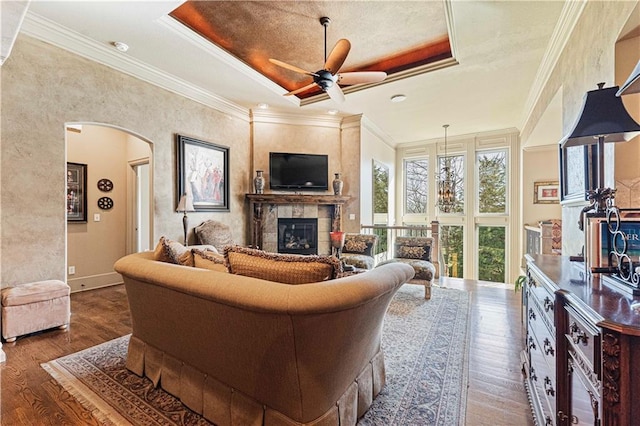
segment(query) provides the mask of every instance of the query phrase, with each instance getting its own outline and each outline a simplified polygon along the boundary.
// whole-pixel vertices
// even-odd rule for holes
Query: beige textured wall
[[[361,204],[368,202],[361,197],[360,189],[362,148],[361,144],[362,134],[362,122],[363,118],[360,116],[351,116],[344,119],[342,123],[342,134],[340,150],[342,159],[342,178],[344,182],[344,194],[353,197],[342,207],[342,229],[347,232],[356,233],[360,231],[360,225],[363,221],[361,211]]]
[[[266,181],[265,192],[272,192],[268,185],[269,179],[269,152],[293,152],[317,154],[327,154],[329,158],[329,187],[334,177],[334,173],[340,172],[344,181],[343,195],[352,196],[351,200],[343,206],[342,215],[342,229],[348,232],[356,232],[360,230],[359,211],[360,196],[359,192],[360,178],[360,116],[348,117],[341,122],[339,120],[323,122],[309,121],[295,124],[298,120],[286,117],[278,119],[258,117],[254,117],[252,126],[253,166],[251,177],[255,176],[255,170],[263,170]],[[350,213],[356,215],[353,220],[348,220]],[[324,193],[333,194],[331,187]],[[310,193],[319,194],[315,191]]]
[[[558,90],[562,89],[563,134],[567,134],[571,129],[581,109],[583,96],[587,91],[596,89],[597,82],[607,82],[606,87],[614,84],[615,44],[620,32],[638,2],[632,1],[588,1],[557,63],[539,97],[530,119],[522,129],[521,138],[526,140]],[[583,235],[576,226],[570,225],[577,223],[579,215],[584,203],[563,204],[563,254],[574,255],[580,252],[583,244]],[[608,175],[612,176],[611,170],[613,166],[612,162],[607,165]],[[613,186],[613,181],[607,183]]]
[[[105,123],[129,130],[154,143],[154,240],[162,235],[181,240],[182,226],[180,214],[175,212],[175,133],[182,133],[230,147],[230,213],[194,213],[189,216],[193,226],[205,219],[214,218],[231,225],[236,241],[244,244],[247,224],[244,205],[244,194],[250,190],[248,177],[251,172],[248,164],[250,127],[248,121],[241,120],[34,39],[20,34],[9,59],[2,65],[2,138],[1,153],[2,204],[1,219],[2,233],[1,282],[3,286],[45,279],[65,279],[65,218],[64,203],[65,139],[64,122],[88,122]]]

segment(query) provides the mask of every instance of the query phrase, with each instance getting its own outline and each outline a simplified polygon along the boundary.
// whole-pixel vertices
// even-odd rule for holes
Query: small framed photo
[[[67,189],[66,196],[66,213],[68,222],[87,222],[87,196],[86,192],[87,178],[87,165],[85,164],[67,162],[67,180],[66,185]]]
[[[559,189],[559,184],[556,180],[555,182],[534,182],[534,204],[546,204],[559,203],[560,198]]]
[[[229,148],[182,135],[177,135],[177,181],[176,206],[183,194],[191,194],[195,211],[229,211]]]

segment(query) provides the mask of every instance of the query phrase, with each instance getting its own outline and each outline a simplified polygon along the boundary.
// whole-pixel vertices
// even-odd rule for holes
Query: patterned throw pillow
[[[193,261],[190,249],[178,242],[174,241],[162,236],[159,241],[154,251],[154,260],[171,263],[189,266],[193,266]]]
[[[219,254],[219,253],[208,250],[191,249],[192,254],[193,252],[194,266],[198,268],[213,270],[223,272],[228,272],[225,262],[224,256]]]
[[[418,238],[405,240],[398,238],[395,245],[395,257],[399,258],[423,260],[430,261],[431,249],[431,241],[427,240],[423,238],[419,239]]]
[[[346,234],[345,239],[345,243],[342,249],[342,253],[351,253],[362,254],[368,256],[373,256],[373,249],[375,242],[376,235],[348,234]]]
[[[336,278],[342,269],[340,261],[336,258],[331,256],[303,255],[270,253],[260,250],[236,246],[226,246],[224,250],[225,265],[230,273],[258,278],[270,281],[289,284],[302,284],[322,281]]]

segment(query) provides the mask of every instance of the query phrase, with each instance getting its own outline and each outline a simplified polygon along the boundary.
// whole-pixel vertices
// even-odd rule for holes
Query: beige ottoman
[[[70,288],[66,283],[56,280],[46,280],[2,289],[1,294],[2,337],[8,342],[13,342],[19,336],[55,327],[66,328],[70,320]]]

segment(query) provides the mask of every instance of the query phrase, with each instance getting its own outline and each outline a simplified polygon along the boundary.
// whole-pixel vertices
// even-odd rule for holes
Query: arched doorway
[[[132,252],[145,250],[151,247],[153,235],[153,148],[152,142],[128,130],[101,123],[66,123],[66,157],[68,167],[79,167],[85,175],[83,189],[76,194],[81,198],[81,214],[69,215],[69,203],[67,199],[66,262],[67,266],[67,282],[73,291],[85,290],[121,283],[121,277],[113,271],[113,263],[121,257]]]

